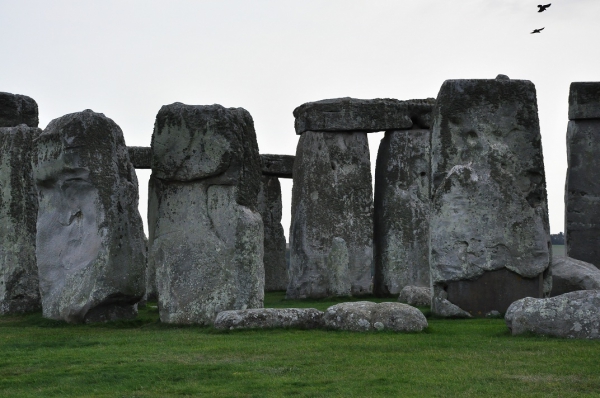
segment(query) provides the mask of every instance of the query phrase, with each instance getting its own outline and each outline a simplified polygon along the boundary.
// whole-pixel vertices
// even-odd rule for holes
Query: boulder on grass
[[[586,290],[600,290],[600,271],[595,265],[564,256],[555,256],[552,261],[552,290],[551,295],[556,296],[573,291]]]
[[[384,303],[376,303],[363,301],[342,303],[329,307],[325,312],[323,316],[323,323],[325,328],[337,330],[358,331],[387,330],[399,332],[420,332],[428,326],[427,320],[421,311],[411,306],[405,304],[388,302]]]
[[[235,310],[223,311],[218,314],[214,322],[214,327],[222,330],[245,329],[293,328],[306,329],[313,329],[321,327],[323,312],[317,310],[313,308],[285,308],[281,309],[265,308],[259,309]]]
[[[425,306],[430,307],[432,298],[431,288],[427,287],[413,286],[405,286],[401,291],[398,298],[398,301],[413,306]]]

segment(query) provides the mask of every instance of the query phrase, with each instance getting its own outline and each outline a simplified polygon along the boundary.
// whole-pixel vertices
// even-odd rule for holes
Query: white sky
[[[600,0],[553,0],[548,12],[536,13],[540,0],[312,0],[116,1],[0,0],[0,91],[29,95],[39,104],[41,129],[58,116],[87,109],[102,112],[121,126],[128,145],[149,146],[155,117],[160,107],[177,101],[190,104],[219,104],[247,109],[253,116],[261,153],[294,154],[298,138],[293,130],[293,109],[305,102],[338,97],[406,99],[436,97],[443,80],[461,78],[493,78],[500,73],[516,79],[527,79],[536,84],[546,169],[551,227],[553,234],[563,230],[563,196],[566,161],[565,139],[569,84],[573,81],[599,81]],[[288,234],[291,199],[291,181],[282,179],[284,206],[284,228]],[[147,172],[140,171],[140,211],[145,219]],[[370,135],[371,160],[373,166],[381,134]],[[530,35],[531,29],[545,27],[542,34]]]

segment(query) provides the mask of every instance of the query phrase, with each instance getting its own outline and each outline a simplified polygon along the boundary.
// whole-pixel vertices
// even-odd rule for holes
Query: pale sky
[[[90,109],[112,118],[123,129],[127,145],[149,146],[155,117],[162,105],[178,102],[197,105],[214,104],[247,109],[253,115],[260,153],[294,154],[298,138],[294,131],[292,110],[305,102],[338,97],[406,99],[436,97],[443,80],[463,78],[492,78],[501,73],[513,78],[530,80],[536,85],[544,153],[552,234],[563,230],[566,159],[565,141],[569,84],[574,81],[600,81],[600,51],[596,48],[600,33],[600,0],[556,0],[544,14],[536,11],[540,1],[520,0],[301,0],[110,1],[0,0],[0,55],[0,91],[29,95],[39,103],[40,127],[65,114]],[[282,180],[284,214],[283,225],[288,236],[291,200],[291,180]],[[148,171],[140,171],[140,212],[145,220]],[[371,134],[369,141],[373,169],[381,133]],[[544,28],[542,34],[529,34],[535,28]]]

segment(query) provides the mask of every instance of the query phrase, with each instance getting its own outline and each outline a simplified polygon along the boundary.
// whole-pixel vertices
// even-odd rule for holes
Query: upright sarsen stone
[[[30,127],[38,127],[38,106],[35,100],[27,96],[2,92],[0,92],[0,127],[14,127],[21,124],[24,124]]]
[[[155,270],[161,321],[169,323],[188,323],[211,324],[220,311],[262,307],[264,295],[263,239],[263,224],[257,209],[257,198],[260,186],[261,167],[253,121],[249,113],[241,108],[225,108],[219,105],[197,106],[175,103],[162,107],[157,115],[152,140],[152,175],[150,185],[148,213],[149,223],[149,270]]]
[[[549,275],[550,256],[549,230],[544,168],[535,89],[530,81],[497,79],[493,80],[449,80],[444,83],[439,93],[433,115],[432,144],[432,201],[430,231],[430,269],[435,298],[445,299],[474,315],[482,316],[493,310],[505,312],[511,302],[524,297],[541,297],[550,291],[551,283]]]
[[[32,144],[35,137],[42,132],[38,129],[21,125],[11,128],[0,128],[0,315],[33,311],[41,308],[37,267],[35,253],[37,203],[33,181],[31,164]]]
[[[138,211],[138,190],[136,173],[130,161],[121,129],[110,119],[101,114],[88,110],[54,119],[36,140],[33,161],[33,171],[39,205],[37,221],[36,252],[44,317],[72,322],[91,322],[131,318],[137,314],[137,303],[144,294],[146,258],[142,220]]]

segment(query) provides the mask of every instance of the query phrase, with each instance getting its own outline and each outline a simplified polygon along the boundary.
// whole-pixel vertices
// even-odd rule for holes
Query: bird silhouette
[[[531,34],[538,33],[542,33],[540,32],[546,28],[545,27],[538,29],[534,29],[531,33]]]
[[[539,10],[537,11],[539,12],[543,12],[548,8],[551,6],[551,2],[550,4],[542,5],[538,5]]]

